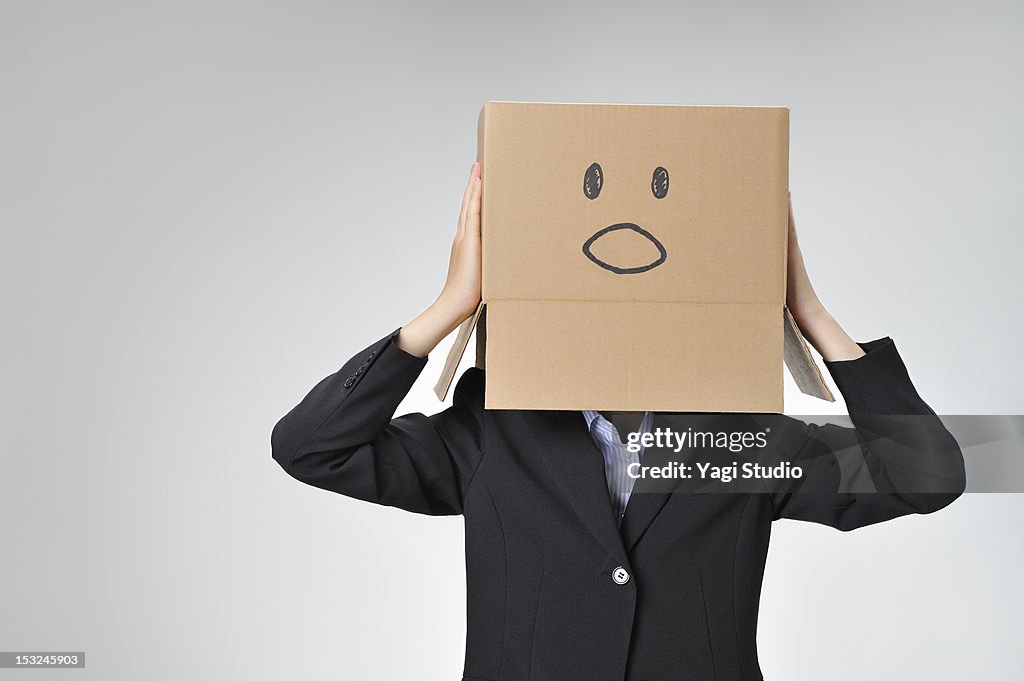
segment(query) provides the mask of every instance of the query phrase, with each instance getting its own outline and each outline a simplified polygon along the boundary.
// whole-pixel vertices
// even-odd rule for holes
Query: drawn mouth
[[[616,274],[635,274],[648,271],[664,263],[667,257],[666,250],[659,240],[650,233],[634,223],[618,223],[606,227],[593,234],[583,245],[582,249],[587,258],[597,265]],[[646,239],[659,251],[659,257],[650,263],[639,266],[629,267],[620,267],[600,259],[591,251],[592,247],[599,239],[608,234],[621,230],[629,230]]]

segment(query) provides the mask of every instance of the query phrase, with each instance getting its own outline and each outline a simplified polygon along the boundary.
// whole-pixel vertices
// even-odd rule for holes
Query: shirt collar
[[[584,417],[588,430],[588,431],[592,429],[593,422],[597,417],[601,416],[599,412],[594,410],[583,410],[582,413]]]
[[[592,431],[594,421],[599,417],[604,418],[598,410],[583,410],[582,412],[589,432]],[[638,430],[643,433],[650,432],[653,420],[653,413],[650,411],[645,412]]]

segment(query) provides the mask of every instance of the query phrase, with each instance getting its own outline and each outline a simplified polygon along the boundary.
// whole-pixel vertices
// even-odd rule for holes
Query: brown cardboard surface
[[[788,211],[788,108],[782,107],[578,104],[488,102],[481,113],[478,129],[478,158],[483,164],[483,300],[479,309],[461,328],[435,390],[443,400],[473,328],[477,326],[477,366],[486,366],[486,408],[776,412],[782,410],[782,365],[784,350],[785,261]]]
[[[487,373],[485,408],[693,411],[781,411],[782,335],[762,339],[755,329],[778,325],[779,310],[772,304],[718,304],[615,301],[500,300],[488,304]]]
[[[784,357],[785,363],[801,392],[828,401],[835,401],[833,394],[825,382],[819,367],[815,362],[794,318],[788,308],[784,308]]]

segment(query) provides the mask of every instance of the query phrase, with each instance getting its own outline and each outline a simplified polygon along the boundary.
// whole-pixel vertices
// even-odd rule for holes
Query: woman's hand
[[[451,248],[447,277],[438,301],[460,319],[459,323],[474,313],[481,299],[481,189],[480,164],[475,162],[471,168],[470,178],[463,197],[456,233]]]
[[[865,354],[862,348],[856,344],[829,313],[819,299],[809,279],[798,242],[792,207],[792,203],[790,198],[789,210],[787,269],[787,306],[804,336],[815,348],[826,361],[837,361],[855,359]]]
[[[395,341],[399,348],[415,356],[424,357],[444,338],[475,312],[481,299],[481,169],[479,163],[474,163],[471,168],[470,177],[463,196],[456,232],[451,249],[447,277],[441,292],[436,299],[424,312],[402,327]]]

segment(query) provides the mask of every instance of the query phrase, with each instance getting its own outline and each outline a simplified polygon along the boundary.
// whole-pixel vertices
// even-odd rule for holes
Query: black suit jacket
[[[616,524],[607,489],[602,458],[579,411],[484,410],[484,371],[469,368],[457,383],[452,406],[430,417],[417,412],[394,417],[394,412],[428,361],[402,351],[393,341],[398,329],[353,356],[335,373],[323,379],[272,429],[272,456],[288,474],[305,483],[351,497],[424,514],[465,516],[468,633],[463,678],[468,681],[760,681],[755,634],[760,592],[772,521],[788,517],[848,530],[911,513],[928,513],[946,506],[964,490],[964,463],[955,442],[917,393],[890,337],[860,344],[867,354],[855,360],[825,363],[847,403],[854,428],[807,424],[787,417],[774,429],[776,449],[805,468],[803,480],[768,483],[757,493],[674,493],[668,489],[634,490],[620,529]],[[860,478],[869,477],[878,493],[843,482],[844,456],[854,451],[860,459]],[[909,437],[905,423],[877,415],[923,415],[929,426]]]

